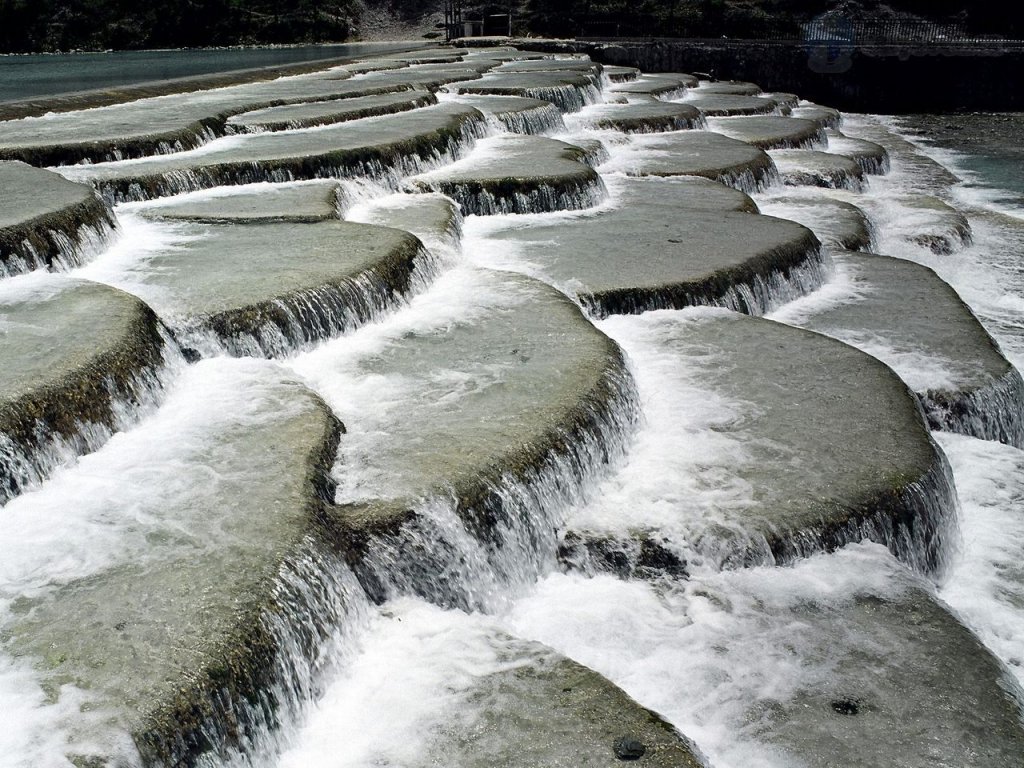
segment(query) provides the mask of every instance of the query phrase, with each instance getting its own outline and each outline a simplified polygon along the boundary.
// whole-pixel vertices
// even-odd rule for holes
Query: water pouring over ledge
[[[866,651],[856,643],[867,633],[891,652],[875,660],[881,669],[939,646],[955,666],[965,655],[980,660],[970,689],[964,683],[955,689],[964,706],[945,711],[944,728],[965,729],[929,764],[959,764],[954,745],[972,745],[978,716],[989,725],[982,730],[991,766],[1019,753],[1019,725],[1000,664],[933,597],[931,587],[873,549],[826,554],[789,568],[719,573],[711,560],[699,563],[684,546],[642,549],[623,579],[582,576],[563,551],[557,560],[566,523],[593,510],[605,482],[620,486],[623,510],[642,520],[644,508],[671,509],[697,500],[708,509],[733,502],[747,482],[726,463],[709,471],[698,452],[679,492],[656,480],[669,466],[657,458],[688,444],[706,445],[728,458],[737,446],[716,445],[715,436],[743,426],[743,404],[734,393],[712,394],[712,379],[691,366],[704,393],[683,398],[669,389],[660,412],[645,387],[661,387],[656,346],[648,352],[621,336],[628,358],[576,308],[540,283],[525,292],[548,299],[518,305],[519,286],[535,284],[498,268],[547,280],[543,262],[487,242],[504,227],[514,228],[534,217],[539,223],[628,213],[629,203],[617,193],[616,168],[666,165],[665,151],[681,142],[632,142],[620,133],[577,128],[556,138],[582,147],[598,139],[613,156],[597,169],[611,196],[589,211],[550,214],[544,201],[525,216],[497,216],[489,223],[471,217],[461,249],[451,215],[434,218],[396,213],[394,197],[368,197],[350,210],[359,220],[411,230],[432,252],[435,269],[412,294],[388,307],[363,327],[296,354],[292,349],[275,350],[281,365],[250,360],[229,360],[212,351],[173,382],[162,406],[136,426],[3,508],[49,497],[61,508],[76,482],[62,482],[80,468],[113,478],[107,492],[119,497],[118,472],[144,468],[145,449],[164,429],[192,430],[182,414],[194,411],[195,441],[169,439],[171,455],[155,462],[156,479],[141,484],[143,495],[154,492],[154,511],[140,513],[141,506],[128,504],[129,512],[90,521],[97,531],[136,541],[142,531],[140,551],[157,555],[169,547],[232,543],[231,525],[238,513],[216,504],[224,521],[166,517],[174,507],[159,497],[160,490],[178,487],[184,498],[231,478],[231,472],[204,473],[211,440],[223,449],[230,467],[240,460],[242,489],[228,495],[244,499],[254,513],[270,501],[255,482],[245,482],[245,446],[260,430],[287,432],[273,420],[295,415],[293,397],[282,394],[281,406],[249,419],[244,404],[251,386],[239,385],[257,371],[281,378],[283,391],[328,402],[330,411],[317,407],[323,416],[341,416],[349,435],[338,436],[340,450],[316,451],[321,463],[328,454],[333,479],[314,482],[316,534],[326,543],[291,559],[272,577],[274,600],[297,609],[261,613],[258,624],[276,660],[249,696],[238,683],[245,668],[225,664],[206,680],[233,681],[210,710],[210,718],[193,720],[195,737],[169,741],[170,752],[146,751],[155,743],[135,733],[135,743],[149,763],[300,764],[306,755],[327,755],[353,709],[351,695],[371,713],[386,713],[395,730],[376,732],[336,759],[357,763],[395,757],[399,731],[415,747],[400,757],[410,763],[430,759],[432,748],[464,764],[487,757],[487,765],[524,755],[513,741],[523,735],[488,727],[515,718],[515,706],[535,701],[540,710],[556,705],[540,681],[563,680],[570,668],[551,652],[529,645],[537,638],[608,676],[642,704],[670,718],[665,735],[680,729],[717,765],[813,763],[831,754],[818,748],[826,742],[849,762],[870,757],[852,748],[856,737],[885,749],[873,717],[883,717],[894,702],[884,679],[870,683],[842,669],[842,653]],[[3,690],[36,703],[27,710],[41,728],[30,733],[47,733],[47,727],[56,723],[78,724],[69,729],[48,728],[52,735],[40,740],[27,739],[7,752],[32,763],[33,749],[60,760],[69,755],[110,755],[123,748],[124,760],[132,762],[133,748],[124,727],[104,720],[103,707],[85,706],[97,719],[83,716],[76,688],[40,685],[38,675],[48,665],[50,675],[75,666],[74,654],[51,653],[41,666],[32,652],[5,673]],[[405,618],[415,625],[405,642],[448,633],[435,648],[459,648],[461,683],[437,692],[437,683],[419,674],[424,701],[436,701],[447,715],[443,723],[424,718],[422,710],[403,711],[386,694],[377,699],[358,698],[360,678],[373,667],[368,651],[376,634],[402,648],[402,634],[394,629]],[[763,628],[807,613],[826,617],[795,656],[808,668],[799,685],[828,692],[821,701],[792,685],[766,686],[744,671],[743,657],[763,658]],[[73,572],[32,567],[42,586],[16,586],[30,582],[12,580],[12,606],[30,638],[61,622],[39,607],[54,595],[116,581],[118,568],[99,557],[93,566],[106,576],[79,574],[88,584],[72,587]],[[351,531],[336,524],[354,504],[386,505],[411,520],[393,538],[362,539],[362,567],[351,570]],[[738,617],[723,663],[714,662],[720,644],[711,633],[697,633],[693,644],[679,645],[680,629],[700,624],[702,584],[725,584],[708,603]],[[653,660],[649,677],[641,679],[623,647],[602,658],[592,630],[608,627],[599,611],[584,608],[596,599],[599,607],[621,612],[625,635]],[[807,291],[843,300],[828,269],[815,272],[814,279],[767,286],[763,302],[751,306],[775,307]],[[567,405],[590,390],[603,393],[593,401],[598,411],[578,411],[561,428],[534,430],[543,443],[502,436],[526,434],[530,425],[556,424],[542,406],[560,391]],[[593,732],[589,745],[610,764],[639,751],[634,741],[654,756],[658,744],[638,733]],[[581,387],[579,362],[589,336],[615,361],[609,377],[597,376],[597,390]],[[472,493],[459,493],[466,485],[430,482],[446,474],[439,470],[438,456],[453,456],[450,466],[473,475],[468,467],[486,465],[482,486]],[[678,688],[664,665],[681,647],[696,678],[707,681],[703,697]],[[401,466],[411,456],[421,456],[422,476],[397,506],[386,495],[403,487]],[[614,702],[613,711],[642,713],[590,672],[583,690],[598,691],[599,702]],[[889,606],[909,606],[933,630],[924,646],[921,634],[900,625]],[[775,180],[764,160],[747,180],[739,169],[730,178],[752,193]],[[431,659],[398,652],[387,663],[409,680]],[[399,176],[424,170],[421,162],[402,160],[376,177],[397,190]],[[700,189],[693,196],[709,217],[737,202]],[[562,701],[567,721],[541,715],[540,722],[566,722],[578,736],[582,701]],[[596,655],[554,632],[555,617],[575,623],[570,637],[587,638]],[[562,579],[581,586],[575,597],[561,604],[549,587]],[[996,600],[988,612],[974,612],[971,625],[988,638],[983,623],[1007,608]],[[581,125],[585,123],[587,99],[601,98],[592,78],[580,86]],[[509,336],[535,327],[537,342],[507,349]],[[871,216],[879,242],[890,242],[893,230],[884,216]],[[559,764],[579,753],[540,749],[538,760]],[[550,327],[551,307],[570,320],[565,336]],[[532,379],[521,372],[540,362],[536,350],[547,352],[543,377]],[[683,81],[655,82],[655,93],[676,97]],[[766,576],[781,588],[776,598],[749,583]],[[441,605],[477,609],[472,615],[429,607],[414,594]],[[552,282],[571,295],[579,293],[570,273]],[[674,404],[692,418],[679,424],[664,418]],[[653,498],[636,492],[635,480],[652,477]],[[1012,663],[1012,645],[989,644],[1005,663]],[[146,566],[145,556],[126,551],[128,569]],[[194,406],[166,408],[175,396],[190,394]],[[917,710],[928,721],[929,694],[916,697]],[[814,718],[802,721],[796,715],[803,703],[813,703]],[[173,260],[175,245],[155,245],[160,258]],[[236,419],[237,432],[218,430],[219,419]],[[146,527],[163,517],[173,536]],[[673,590],[695,590],[691,602],[673,598]],[[195,470],[175,451],[193,449]],[[922,756],[909,746],[902,753],[911,764]],[[504,409],[515,389],[522,408]],[[819,650],[821,642],[841,649],[835,657]],[[708,357],[708,349],[689,352],[693,363]],[[102,254],[90,276],[103,280]],[[100,611],[95,632],[110,632]],[[700,715],[687,702],[711,702]],[[268,441],[275,451],[286,450],[289,441]],[[783,629],[771,636],[792,647]],[[755,450],[779,450],[771,444],[749,444]],[[447,163],[451,156],[433,155],[429,163]],[[275,467],[274,451],[257,453]],[[97,546],[100,555],[115,546],[111,540]],[[131,643],[131,628],[113,629]],[[944,557],[955,558],[955,546],[943,546]],[[464,441],[464,428],[476,430],[477,438]],[[480,458],[465,463],[464,446]],[[752,218],[758,206],[740,201]],[[768,668],[784,678],[786,664]],[[725,616],[706,611],[712,625]],[[998,330],[989,328],[1001,344],[1008,343]],[[985,558],[985,548],[964,551]],[[577,108],[577,100],[565,100],[563,108]],[[745,610],[748,601],[769,607]],[[609,549],[613,566],[623,558]],[[549,617],[531,624],[528,614]],[[114,471],[96,472],[94,461]],[[948,514],[955,510],[949,499],[943,503]],[[666,607],[656,611],[647,596]]]

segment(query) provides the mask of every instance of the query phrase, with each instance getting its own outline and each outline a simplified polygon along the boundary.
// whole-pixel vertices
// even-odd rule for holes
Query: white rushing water
[[[916,589],[944,600],[1024,686],[1024,451],[951,433],[935,435],[952,466],[960,500],[962,541],[939,584],[912,574],[879,545],[861,543],[785,566],[724,571],[691,542],[710,523],[728,527],[732,512],[756,505],[750,484],[736,471],[752,462],[747,446],[726,428],[750,417],[750,403],[732,402],[708,386],[701,373],[714,359],[681,366],[664,341],[674,327],[728,311],[701,308],[612,317],[596,325],[623,349],[636,386],[640,419],[615,422],[620,448],[578,488],[557,472],[521,508],[536,512],[545,531],[513,531],[506,545],[518,556],[532,545],[530,566],[514,570],[468,536],[444,499],[422,499],[428,527],[418,545],[451,548],[462,558],[443,576],[469,595],[467,611],[428,603],[396,573],[394,597],[375,608],[362,603],[352,623],[324,642],[301,701],[276,730],[227,760],[232,766],[347,768],[426,765],[454,730],[474,728],[473,692],[483,678],[529,664],[530,656],[510,654],[509,637],[542,643],[604,675],[694,741],[716,768],[798,768],[802,764],[771,738],[773,718],[812,687],[828,688],[845,654],[900,647],[898,638],[866,639],[843,618],[855,594],[895,600]],[[214,469],[208,456],[224,432],[282,419],[293,406],[279,386],[309,386],[348,427],[334,470],[337,503],[360,503],[393,493],[396,478],[373,460],[423,384],[415,379],[375,374],[366,366],[409,335],[441,335],[457,325],[475,323],[497,304],[514,303],[504,270],[547,280],[544,269],[497,235],[510,228],[582,218],[621,206],[617,185],[655,140],[584,128],[595,93],[556,94],[574,110],[553,138],[601,141],[611,157],[599,167],[609,196],[587,211],[466,218],[463,238],[423,234],[439,265],[434,282],[375,322],[276,362],[216,356],[177,372],[159,409],[3,508],[5,524],[0,540],[0,634],[22,601],[38,599],[69,582],[148,557],[150,542],[171,540],[200,552],[216,546],[218,533],[204,519],[162,519],[160,509],[186,507],[198,484],[209,494],[233,480]],[[923,190],[944,197],[969,219],[974,241],[944,255],[912,239],[922,229],[948,224],[906,202],[923,184],[898,153],[887,176],[871,176],[869,193],[820,189],[816,193],[860,205],[871,219],[879,252],[925,264],[954,286],[1016,365],[1024,365],[1024,213],[997,193],[969,184]],[[68,746],[124,752],[128,747],[90,741],[89,727],[102,716],[81,717],[88,695],[72,686],[49,692],[23,660],[0,654],[0,708],[11,720],[0,732],[0,765],[66,767]],[[119,236],[97,259],[74,274],[137,294],[171,322],[175,303],[145,280],[147,261],[194,238],[187,225],[146,219],[134,204],[118,207]],[[626,538],[639,530],[655,530],[688,568],[688,579],[629,580],[559,568],[556,531],[563,527]],[[893,348],[883,339],[850,333],[843,340],[884,361],[916,390],[955,384],[954,366],[936,357]],[[864,295],[854,267],[839,262],[825,286],[776,310],[770,318],[791,324]],[[380,184],[347,182],[338,207],[350,220],[371,222],[404,200]],[[454,365],[429,383],[455,404],[471,388],[503,385],[500,367],[469,372]],[[896,127],[892,120],[852,115],[843,128],[850,137]],[[500,155],[501,136],[480,140],[462,164],[477,166]],[[10,290],[38,291],[49,285],[40,277],[5,280]],[[191,151],[196,157],[245,140],[231,136]],[[923,149],[960,175],[955,154]],[[809,605],[834,622],[815,622],[803,613]],[[214,190],[192,194],[199,200],[222,193]],[[576,285],[554,285],[571,295]]]

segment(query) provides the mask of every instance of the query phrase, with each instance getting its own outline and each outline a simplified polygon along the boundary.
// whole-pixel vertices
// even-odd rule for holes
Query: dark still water
[[[9,101],[146,82],[260,67],[292,64],[334,57],[363,56],[423,46],[423,42],[408,41],[387,43],[358,43],[268,48],[169,50],[0,56],[0,101]]]

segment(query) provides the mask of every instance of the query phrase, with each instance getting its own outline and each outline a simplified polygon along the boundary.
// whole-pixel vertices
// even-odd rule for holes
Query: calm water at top
[[[72,92],[252,68],[290,64],[335,57],[364,56],[417,47],[423,42],[406,41],[387,43],[358,43],[270,48],[251,48],[127,51],[91,53],[13,55],[0,55],[0,102],[55,95]]]

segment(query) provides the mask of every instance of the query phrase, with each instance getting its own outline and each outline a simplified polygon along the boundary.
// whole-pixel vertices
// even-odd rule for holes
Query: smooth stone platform
[[[772,99],[750,96],[719,94],[700,95],[700,90],[692,92],[691,98],[686,99],[685,103],[692,105],[709,117],[770,114],[776,111],[779,106]]]
[[[655,512],[657,521],[646,525],[639,513],[630,516],[631,538],[661,547],[666,540],[712,569],[785,563],[866,539],[887,545],[902,561],[925,573],[940,569],[954,531],[956,503],[949,467],[932,440],[913,392],[885,365],[865,353],[827,337],[771,321],[718,310],[655,313],[607,323],[629,323],[630,334],[642,333],[657,343],[660,355],[678,358],[678,382],[663,382],[728,405],[731,416],[715,422],[712,444],[726,441],[736,448],[712,451],[700,464],[702,474],[716,487],[745,489],[736,499],[727,491],[724,503],[708,507],[683,497],[669,507],[678,510],[678,520],[671,520],[668,509]],[[572,548],[610,550],[609,533],[588,523],[571,527],[566,542]],[[624,538],[620,532],[612,531],[612,541]],[[620,543],[625,551],[630,545],[628,538]]]
[[[908,237],[910,241],[928,248],[936,254],[949,254],[972,243],[973,235],[969,220],[965,215],[939,198],[927,195],[913,195],[900,197],[901,205],[913,211],[916,234]]]
[[[486,115],[493,115],[509,132],[530,135],[535,135],[564,130],[565,126],[561,111],[553,104],[546,100],[514,96],[481,96],[459,95],[458,101],[476,108]]]
[[[66,270],[80,265],[84,250],[105,240],[116,226],[113,214],[89,186],[70,182],[58,174],[21,163],[0,161],[0,277],[44,268]]]
[[[496,651],[509,668],[483,677],[467,692],[473,708],[455,721],[435,736],[422,765],[444,764],[458,768],[513,768],[517,766],[546,766],[552,768],[572,768],[579,766],[614,768],[632,763],[659,768],[703,768],[706,764],[694,745],[658,714],[638,704],[621,689],[593,670],[562,656],[543,645],[509,638],[495,638]],[[623,740],[637,743],[642,755],[631,756]]]
[[[427,67],[413,67],[396,71],[371,73],[360,79],[364,83],[382,86],[424,89],[431,91],[436,91],[447,84],[478,80],[482,77],[482,72],[473,67],[455,64],[450,67],[431,68]]]
[[[718,82],[701,82],[700,86],[695,91],[695,95],[710,94],[748,96],[758,95],[762,93],[761,87],[754,83],[735,81],[722,81]]]
[[[726,117],[709,119],[709,129],[745,142],[762,149],[806,149],[826,144],[825,132],[813,122],[793,117],[775,116],[748,116],[746,117]]]
[[[650,176],[638,177],[633,176],[615,180],[615,197],[624,209],[648,205],[661,205],[685,209],[689,211],[700,210],[711,212],[737,211],[755,214],[759,212],[758,206],[751,197],[741,190],[698,176],[686,176],[666,177]]]
[[[914,178],[916,188],[933,194],[937,191],[946,190],[960,183],[960,179],[951,171],[923,153],[913,144],[902,137],[897,135],[883,125],[874,124],[859,119],[856,126],[845,125],[844,133],[850,136],[870,141],[884,147],[888,153],[893,166]]]
[[[884,573],[889,583],[881,588],[867,575],[863,585],[851,584],[849,593],[839,594],[825,586],[818,597],[804,585],[792,584],[797,597],[771,601],[770,642],[793,648],[798,658],[821,660],[786,668],[797,677],[786,680],[797,690],[783,699],[765,698],[748,713],[761,739],[783,750],[783,760],[816,768],[898,766],[1002,768],[1015,764],[1024,752],[1024,732],[1019,717],[1020,690],[988,649],[919,583],[915,583],[896,563],[872,556],[861,565],[865,572]]]
[[[622,158],[623,169],[633,175],[676,176],[688,175],[705,177],[749,192],[767,187],[775,177],[775,165],[765,152],[746,143],[707,131],[688,131],[637,137],[636,145],[640,151],[636,156]],[[652,154],[643,155],[645,150],[653,150]]]
[[[284,677],[315,659],[338,616],[330,613],[331,604],[346,600],[323,555],[320,530],[333,485],[329,475],[343,427],[319,398],[271,365],[249,360],[242,374],[229,378],[229,362],[212,360],[186,375],[203,385],[203,395],[230,404],[206,426],[186,417],[179,436],[159,413],[154,419],[170,446],[164,449],[182,476],[202,478],[200,483],[169,476],[168,465],[129,467],[137,487],[123,498],[113,488],[93,487],[108,504],[89,521],[94,527],[105,521],[108,533],[125,551],[97,553],[86,576],[50,581],[20,596],[13,620],[3,628],[6,648],[34,666],[45,687],[56,695],[60,685],[81,687],[86,706],[68,705],[71,758],[76,765],[132,765],[138,760],[128,751],[133,740],[146,765],[197,765],[232,745],[244,744],[275,719],[281,696],[302,695],[301,681]],[[102,455],[93,466],[105,469]],[[163,490],[146,494],[145,485]]]
[[[605,105],[591,108],[586,115],[587,122],[597,128],[618,130],[627,133],[652,133],[700,128],[705,126],[699,110],[690,104],[652,101],[653,102],[637,102],[620,105]]]
[[[797,222],[811,229],[823,244],[831,248],[856,251],[870,249],[873,243],[873,232],[870,220],[860,208],[848,202],[820,196],[810,196],[802,197],[785,195],[762,199],[760,207],[764,213]]]
[[[814,122],[823,128],[828,128],[837,129],[841,127],[843,121],[841,113],[835,109],[811,103],[807,103],[794,107],[792,111],[792,116],[796,118],[805,119]]]
[[[928,268],[909,261],[864,253],[843,252],[835,254],[836,261],[848,269],[858,296],[838,306],[793,318],[798,324],[861,347],[891,365],[918,394],[931,427],[1024,447],[1024,382],[955,291]]]
[[[433,271],[429,260],[417,238],[403,231],[341,221],[326,221],[315,223],[192,224],[184,233],[198,237],[146,259],[145,264],[134,268],[127,279],[144,283],[135,289],[147,296],[158,313],[171,326],[182,343],[207,355],[225,351],[237,355],[277,357],[304,345],[346,332],[378,316],[415,288],[417,270]]]
[[[479,81],[453,84],[448,90],[462,94],[518,96],[545,100],[555,104],[562,112],[575,112],[596,100],[598,93],[597,78],[586,72],[554,71],[538,71],[539,72],[505,73],[492,72]]]
[[[619,348],[591,324],[576,305],[559,292],[538,281],[510,274],[478,271],[462,286],[456,322],[445,320],[440,328],[404,331],[389,340],[383,349],[354,358],[347,354],[333,361],[330,346],[314,354],[325,358],[313,366],[317,380],[333,381],[336,371],[347,377],[373,377],[390,396],[368,422],[360,425],[359,441],[349,451],[347,460],[372,469],[372,476],[353,487],[339,489],[338,516],[350,532],[348,557],[369,594],[383,598],[398,584],[412,591],[427,590],[444,603],[451,600],[443,573],[427,581],[414,576],[421,568],[432,567],[415,553],[430,557],[416,541],[416,522],[425,499],[450,500],[472,535],[499,548],[508,527],[519,527],[518,492],[506,496],[502,489],[534,485],[553,472],[563,493],[589,476],[592,450],[605,451],[632,412],[632,386]],[[541,521],[521,520],[535,535],[549,540],[554,549],[554,529]],[[401,529],[412,525],[408,541]]]
[[[594,215],[565,220],[552,225],[517,228],[497,236],[518,243],[526,260],[539,267],[547,280],[579,300],[591,312],[600,317],[698,305],[725,306],[745,313],[762,314],[778,303],[816,289],[824,280],[824,266],[816,238],[808,229],[788,221],[748,213],[717,211],[712,214],[708,207],[684,208],[683,194],[668,195],[667,182],[659,184],[639,182],[630,187],[622,208]]]
[[[399,92],[330,101],[289,105],[252,111],[233,116],[227,120],[227,129],[242,132],[274,131],[317,126],[405,111],[435,104],[437,99],[427,91],[399,91]]]
[[[448,166],[410,179],[411,188],[439,192],[450,196],[458,202],[464,214],[529,213],[588,208],[604,197],[604,187],[598,174],[585,161],[585,151],[557,140],[530,136],[500,136],[489,140],[482,157],[473,155]]]
[[[109,107],[63,113],[0,123],[0,159],[20,159],[35,165],[67,165],[83,162],[103,162],[192,149],[223,133],[225,122],[232,115],[270,106],[365,96],[401,90],[407,86],[370,81],[365,79],[350,80],[337,73],[333,77],[307,76],[141,100]]]
[[[449,246],[455,246],[461,238],[462,218],[458,205],[445,195],[427,193],[412,194],[397,194],[387,198],[376,200],[360,214],[358,221],[365,223],[398,229],[411,233],[429,246],[438,243]]]
[[[261,184],[174,197],[148,204],[136,209],[149,218],[201,221],[287,221],[299,223],[309,223],[339,218],[339,183],[333,180],[319,180],[282,185]]]
[[[771,92],[759,94],[758,98],[770,99],[773,102],[786,113],[790,111],[795,107],[799,105],[800,97],[796,94],[784,92]]]
[[[626,82],[636,80],[641,75],[641,71],[634,67],[611,65],[605,65],[603,69],[603,73],[611,82],[618,83]]]
[[[265,181],[286,181],[337,176],[366,175],[379,178],[389,172],[413,172],[444,157],[451,157],[464,149],[482,129],[483,116],[470,106],[448,103],[389,116],[326,127],[315,131],[271,133],[230,137],[219,144],[192,152],[125,162],[63,168],[63,175],[94,183],[107,198],[118,201],[140,200],[223,185],[234,185]]]
[[[792,186],[809,186],[860,191],[864,188],[864,172],[859,163],[851,158],[822,151],[798,149],[772,150],[771,156],[785,185]]]
[[[666,75],[653,75],[644,73],[639,79],[627,82],[613,84],[609,93],[623,95],[629,97],[640,97],[644,96],[667,100],[680,97],[687,91],[688,85],[686,80],[682,76],[678,78]]]
[[[133,296],[107,286],[80,280],[54,276],[45,280],[0,282],[0,431],[0,504],[44,479],[54,467],[100,446],[116,429],[126,427],[125,410],[131,412],[141,404],[152,404],[156,372],[164,363],[164,346],[157,318],[149,307]]]
[[[573,58],[556,58],[552,59],[530,60],[522,60],[503,63],[498,69],[498,73],[513,72],[559,71],[566,72],[587,72],[596,76],[600,75],[603,69],[602,65],[589,59]]]
[[[888,173],[890,166],[888,151],[880,144],[862,139],[857,139],[846,136],[830,128],[827,132],[829,150],[830,152],[852,158],[858,162],[866,174],[882,175]]]

